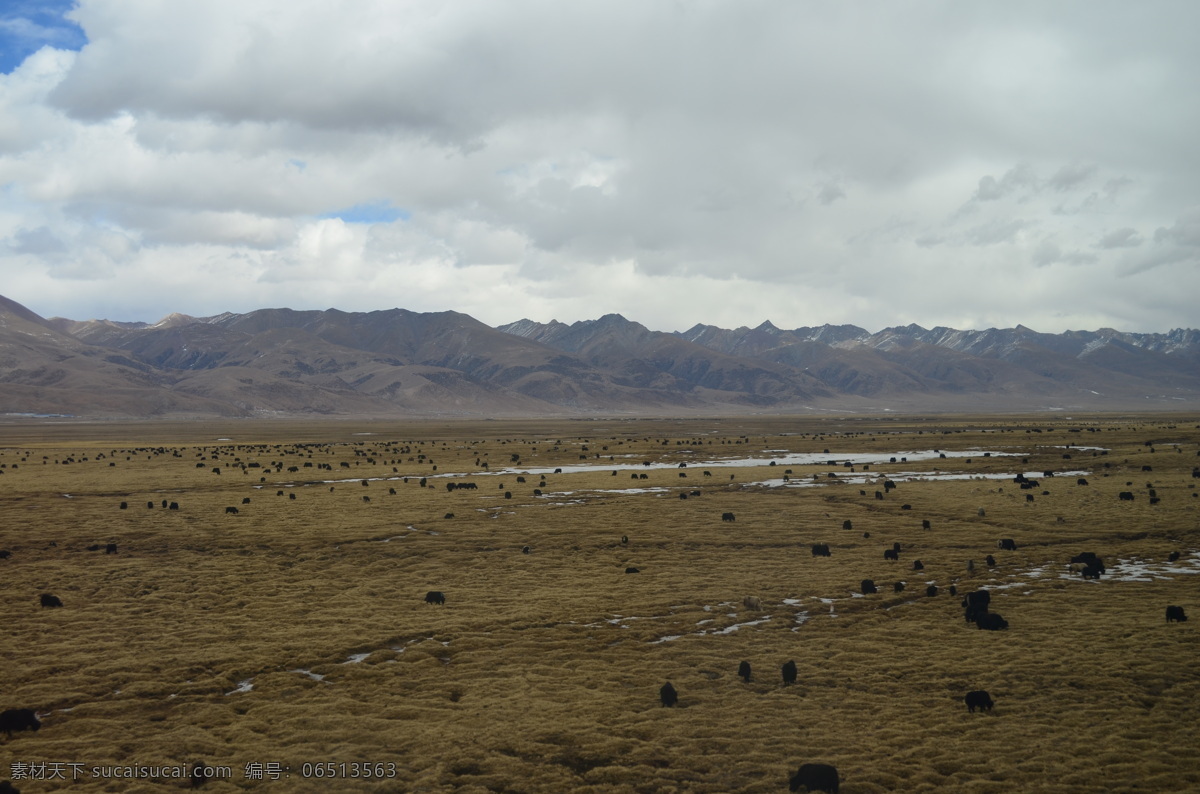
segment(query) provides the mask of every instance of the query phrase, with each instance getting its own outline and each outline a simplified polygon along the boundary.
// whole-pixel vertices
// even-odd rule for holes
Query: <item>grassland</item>
[[[1200,641],[1200,478],[1200,421],[1191,415],[1029,418],[612,420],[447,423],[271,422],[0,425],[0,571],[3,636],[0,708],[35,708],[42,730],[0,737],[0,780],[24,763],[60,763],[66,780],[13,780],[24,791],[160,791],[186,782],[92,777],[93,768],[211,763],[233,771],[204,790],[439,792],[779,792],[801,762],[831,762],[842,773],[842,792],[1200,791]],[[1010,629],[982,632],[962,619],[961,592],[986,586]],[[1069,557],[1090,549],[1104,557],[1108,575],[1089,582],[1067,572]],[[990,691],[996,709],[969,715],[961,697],[973,688]],[[681,695],[678,707],[661,708],[657,690],[670,680]],[[383,780],[351,779],[361,763],[382,764]],[[1184,605],[1194,622],[1165,624],[1168,604]],[[778,670],[789,659],[800,668],[797,685],[783,687]],[[1040,481],[1031,491],[1011,482],[1017,471]],[[65,606],[43,609],[39,594],[55,593]],[[742,659],[754,666],[748,685],[735,675]],[[867,577],[879,584],[877,595],[856,597]],[[445,592],[444,607],[423,602],[428,590]],[[829,543],[831,557],[812,557],[812,543]],[[791,453],[814,453],[818,462],[788,462]],[[477,490],[447,490],[446,482],[475,482]],[[882,559],[894,542],[901,545],[899,562]],[[1000,538],[1015,539],[1017,551],[998,550]]]

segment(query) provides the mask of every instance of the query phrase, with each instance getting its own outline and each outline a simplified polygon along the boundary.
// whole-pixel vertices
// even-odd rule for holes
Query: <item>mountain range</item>
[[[44,318],[16,302],[0,296],[0,414],[76,416],[94,418],[252,416],[474,417],[639,415],[668,416],[760,413],[868,412],[1017,412],[1051,410],[1192,410],[1200,405],[1200,331],[1180,328],[1161,335],[1103,330],[1044,334],[1022,327],[978,331],[911,325],[872,332],[850,325],[779,329],[767,321],[755,328],[725,329],[703,324],[677,333],[656,332],[616,314],[570,324],[522,320],[494,328],[458,312],[417,313],[401,309],[368,312],[264,310],[199,318],[174,313],[155,323]]]

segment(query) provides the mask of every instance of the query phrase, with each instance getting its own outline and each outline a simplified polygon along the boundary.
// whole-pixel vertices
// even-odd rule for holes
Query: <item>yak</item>
[[[979,615],[987,614],[990,603],[990,592],[983,589],[968,593],[961,603],[965,610],[965,620],[968,622],[974,622]]]
[[[425,596],[425,603],[429,604],[444,605],[446,600],[443,592],[439,591],[428,591]]]
[[[670,682],[666,682],[660,689],[660,699],[663,707],[674,707],[678,701],[678,693]]]
[[[826,544],[813,544],[811,548],[811,553],[813,557],[821,556],[826,557],[831,556],[829,546]]]
[[[790,685],[795,683],[797,679],[797,666],[793,660],[790,660],[781,667],[781,672],[784,685]]]
[[[976,617],[975,622],[978,629],[991,631],[1006,630],[1008,627],[1008,622],[997,613],[984,613]]]
[[[969,691],[965,696],[964,700],[967,706],[969,713],[974,713],[976,708],[986,711],[992,710],[994,703],[987,691],[980,690]]]
[[[1182,606],[1173,606],[1166,606],[1166,622],[1187,622],[1187,617]]]
[[[742,661],[739,665],[737,674],[747,683],[749,683],[751,679],[751,667],[748,661]]]
[[[35,731],[39,730],[41,724],[33,710],[24,708],[6,710],[0,713],[0,729],[10,736],[15,731],[23,731],[28,730]]]
[[[62,607],[63,605],[62,601],[57,596],[47,593],[43,593],[40,597],[40,602],[42,607]]]
[[[869,579],[865,579],[861,581],[861,591],[864,596],[877,593],[877,589],[873,581]]]
[[[836,768],[828,764],[807,763],[802,765],[798,770],[789,780],[789,788],[791,792],[798,792],[802,787],[807,791],[823,791],[829,794],[838,794],[839,788],[839,776]]]

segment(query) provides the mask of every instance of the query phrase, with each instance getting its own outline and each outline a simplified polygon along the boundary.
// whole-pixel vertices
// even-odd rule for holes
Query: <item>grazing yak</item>
[[[831,555],[829,547],[827,544],[813,544],[811,548],[811,553],[813,557],[821,556],[824,557],[830,557]]]
[[[722,514],[722,522],[732,522],[736,521],[735,513],[730,512],[726,512]]]
[[[926,589],[926,597],[935,597],[938,595],[939,589],[935,584],[929,584]]]
[[[922,529],[927,530],[931,529],[931,521],[925,518],[922,522]]]
[[[1187,617],[1182,606],[1173,606],[1166,606],[1166,622],[1187,622]]]
[[[630,567],[626,567],[624,572],[627,574],[635,574],[640,573],[640,569],[632,566],[628,566]]]
[[[428,591],[424,597],[425,603],[429,604],[444,605],[446,600],[443,592],[439,591]]]
[[[660,689],[660,700],[663,707],[674,707],[678,701],[678,693],[670,682],[666,682]]]
[[[974,713],[976,708],[986,711],[992,710],[994,703],[988,693],[982,690],[969,691],[964,698],[969,713]]]
[[[1002,550],[1016,551],[1017,547],[1014,540],[1010,538],[1006,538],[998,541],[998,548]]]
[[[839,788],[839,776],[837,770],[834,766],[827,764],[808,763],[802,765],[798,770],[789,780],[789,788],[791,792],[798,792],[802,787],[807,791],[823,791],[829,794],[838,794]]]
[[[40,602],[42,607],[62,607],[63,605],[62,601],[57,596],[47,593],[43,593],[40,597]]]
[[[742,604],[746,609],[754,611],[761,611],[762,607],[762,603],[760,598],[756,596],[747,596],[743,598]]]
[[[887,560],[897,561],[899,557],[899,552],[895,549],[886,549],[883,554],[884,559]]]
[[[1087,563],[1081,572],[1082,578],[1087,579],[1099,580],[1101,578],[1101,574],[1105,572],[1103,566],[1098,562]]]
[[[851,520],[844,520],[842,527],[845,530],[850,530],[853,528]]]
[[[918,559],[914,561],[912,567],[914,571],[919,571],[924,569],[922,561]]]
[[[793,660],[790,660],[781,667],[781,672],[784,685],[790,685],[795,683],[797,679],[797,666]]]
[[[894,583],[893,588],[895,593],[899,593],[904,591],[906,584],[902,581],[898,581]]]
[[[24,708],[6,710],[0,713],[0,730],[4,731],[10,738],[14,731],[23,731],[28,730],[35,731],[39,730],[41,724],[33,710]]]
[[[872,579],[863,579],[860,584],[863,596],[877,593],[877,589]]]
[[[748,661],[742,661],[739,665],[737,675],[743,679],[745,683],[749,683],[751,679],[751,667]]]
[[[965,609],[965,618],[966,622],[974,622],[979,615],[987,614],[990,603],[990,592],[984,589],[980,589],[972,592],[967,593],[961,604]]]

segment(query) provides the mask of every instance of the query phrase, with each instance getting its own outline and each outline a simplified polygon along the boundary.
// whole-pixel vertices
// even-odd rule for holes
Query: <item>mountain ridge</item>
[[[399,308],[363,312],[278,308],[196,317],[172,312],[155,323],[46,318],[0,295],[0,413],[112,417],[330,415],[357,416],[561,416],[843,412],[974,412],[983,411],[1189,409],[1200,406],[1200,331],[1181,328],[1146,334],[1105,329],[1044,334],[1020,325],[1007,329],[964,330],[908,324],[870,332],[853,324],[783,328],[767,320],[757,326],[728,329],[700,323],[683,332],[659,332],[614,313],[574,322],[519,320],[494,328],[456,311],[419,313]]]

